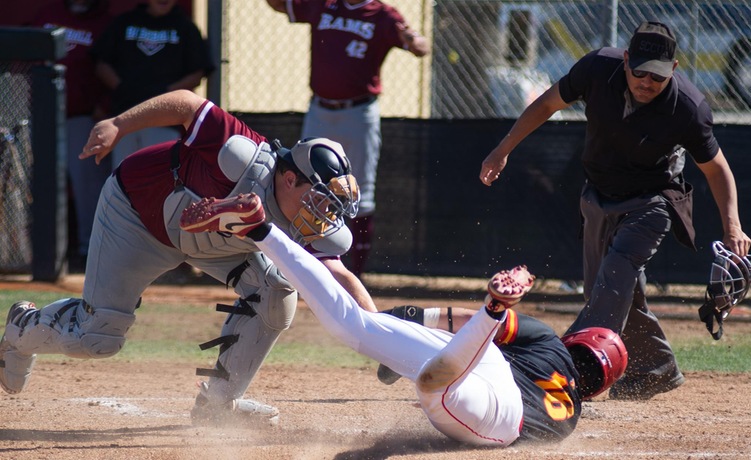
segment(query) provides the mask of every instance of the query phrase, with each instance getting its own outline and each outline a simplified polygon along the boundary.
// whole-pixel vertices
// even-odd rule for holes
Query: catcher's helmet
[[[700,319],[706,324],[708,330],[717,341],[722,335],[722,322],[730,313],[736,304],[740,303],[745,297],[751,285],[751,263],[747,257],[741,257],[729,250],[719,241],[714,241],[712,245],[714,256],[710,274],[710,280],[705,291],[705,302],[699,310]],[[714,330],[714,323],[715,319],[717,323],[717,331]]]
[[[625,346],[620,337],[612,330],[600,327],[591,327],[563,336],[561,339],[571,355],[575,366],[580,375],[578,382],[580,395],[584,399],[589,399],[602,393],[620,378],[626,370],[628,359],[628,354]]]
[[[313,186],[301,199],[303,206],[291,223],[292,237],[298,241],[308,243],[332,233],[344,225],[343,217],[356,217],[360,199],[359,190],[355,177],[351,174],[351,167],[341,144],[325,138],[307,138],[300,141],[291,149],[280,148],[276,151],[282,160],[294,166]]]

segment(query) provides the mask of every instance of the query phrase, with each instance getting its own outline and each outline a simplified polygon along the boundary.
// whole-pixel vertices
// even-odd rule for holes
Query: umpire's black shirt
[[[713,121],[711,111],[704,97],[696,87],[680,74],[674,74],[666,88],[655,99],[624,116],[628,89],[624,66],[623,49],[603,48],[585,55],[558,83],[560,95],[565,102],[585,101],[587,123],[585,145],[582,160],[586,179],[606,199],[622,201],[646,194],[662,194],[668,201],[673,219],[673,232],[682,244],[695,249],[692,215],[692,197],[690,184],[684,183],[682,173],[685,160],[684,148],[698,164],[710,161],[720,149],[712,130]]]
[[[711,111],[704,97],[695,86],[680,74],[675,74],[664,91],[652,101],[624,117],[627,84],[624,67],[623,49],[603,48],[588,54],[578,61],[559,82],[560,97],[569,103],[579,100],[585,101],[587,123],[585,145],[582,160],[587,179],[602,195],[614,197],[632,197],[647,192],[657,192],[679,186],[675,180],[682,170],[682,155],[673,155],[683,146],[698,163],[708,162],[718,153],[719,146],[712,132],[713,121]]]

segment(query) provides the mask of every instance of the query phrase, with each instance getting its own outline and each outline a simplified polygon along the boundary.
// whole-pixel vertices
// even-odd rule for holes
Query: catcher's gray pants
[[[585,184],[580,201],[580,207],[584,222],[583,245],[585,306],[567,332],[568,333],[595,326],[609,328],[620,334],[629,353],[629,360],[626,375],[630,380],[651,374],[656,377],[667,375],[676,377],[680,374],[673,352],[656,318],[647,305],[645,268],[670,230],[671,222],[666,200],[660,195],[649,194],[622,201],[605,200],[591,185]]]
[[[281,331],[288,328],[293,318],[297,302],[296,292],[262,253],[240,251],[236,254],[213,256],[209,253],[189,257],[178,249],[161,243],[149,233],[112,175],[105,184],[100,197],[92,233],[82,299],[67,299],[54,302],[41,310],[39,322],[29,321],[14,335],[12,344],[22,353],[62,353],[73,357],[102,358],[114,355],[123,346],[125,333],[135,319],[134,314],[144,290],[161,275],[186,261],[223,283],[238,266],[247,265],[233,289],[243,299],[258,298],[252,301],[255,315],[229,315],[222,335],[233,335],[234,344],[225,348],[219,360],[228,375],[224,378],[211,378],[207,396],[211,402],[220,404],[242,396]]]
[[[327,137],[342,144],[344,150],[351,164],[354,175],[359,185],[361,198],[359,206],[358,217],[366,216],[374,214],[376,205],[375,198],[376,176],[382,139],[379,101],[376,99],[372,102],[345,109],[337,110],[326,109],[311,101],[309,109],[304,118],[301,138],[312,137]]]

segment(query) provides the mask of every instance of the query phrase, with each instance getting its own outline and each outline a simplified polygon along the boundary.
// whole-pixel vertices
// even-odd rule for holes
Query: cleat
[[[260,225],[265,221],[265,212],[260,197],[254,193],[249,193],[223,199],[211,198],[204,198],[198,202],[192,204],[183,210],[180,221],[180,226],[182,230],[192,233],[211,232],[225,232],[244,237],[249,232]]]
[[[10,343],[6,336],[10,333],[20,337],[22,330],[21,322],[28,321],[27,313],[39,311],[35,308],[33,303],[26,301],[21,301],[12,305],[8,313],[5,332],[0,340],[0,386],[8,393],[13,394],[20,393],[27,385],[36,358],[35,354],[25,354],[20,352],[14,347]]]
[[[208,390],[208,384],[200,381],[199,386],[201,393],[197,396],[194,406],[191,410],[191,419],[194,426],[213,426],[217,427],[226,426],[269,427],[276,427],[279,422],[279,410],[275,407],[250,399],[237,399],[221,404],[211,404],[204,393]]]
[[[517,304],[532,288],[535,276],[528,272],[526,265],[515,266],[512,270],[504,270],[497,273],[489,280],[487,288],[488,293],[485,299],[486,308],[489,312],[496,313],[501,313]]]

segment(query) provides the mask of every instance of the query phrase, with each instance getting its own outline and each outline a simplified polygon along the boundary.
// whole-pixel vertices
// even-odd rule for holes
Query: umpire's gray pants
[[[623,201],[613,201],[605,199],[589,184],[585,184],[580,201],[580,208],[584,220],[583,239],[584,283],[585,306],[569,329],[567,333],[594,326],[610,328],[620,334],[629,353],[629,361],[626,374],[629,378],[637,379],[648,374],[677,376],[679,372],[673,352],[657,319],[647,306],[645,268],[670,230],[671,221],[666,200],[660,194],[647,194]]]
[[[321,107],[314,102],[310,103],[309,109],[304,118],[301,138],[312,137],[327,137],[341,144],[351,164],[353,173],[360,189],[360,200],[358,218],[374,214],[376,205],[375,198],[376,178],[381,146],[381,130],[380,107],[377,99],[372,102],[346,109],[338,110],[331,110]]]

